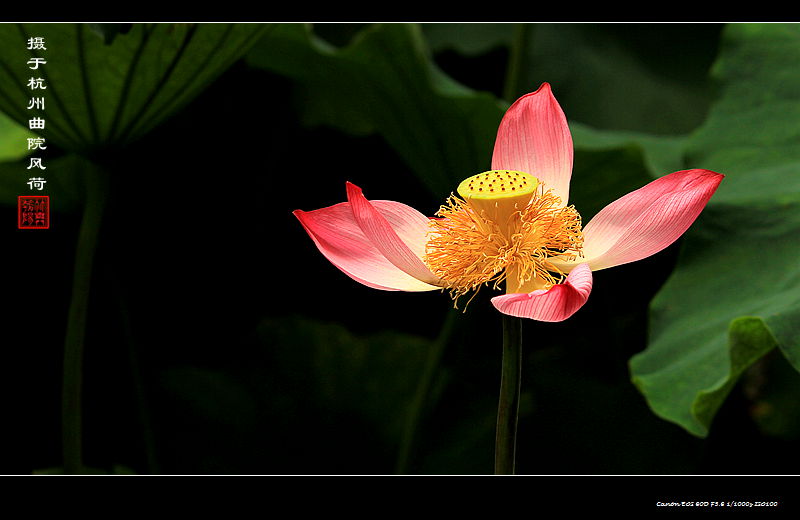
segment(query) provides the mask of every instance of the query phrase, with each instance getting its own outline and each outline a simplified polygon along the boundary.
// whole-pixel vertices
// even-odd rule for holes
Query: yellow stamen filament
[[[573,206],[562,207],[561,200],[529,174],[521,172],[493,171],[472,176],[460,184],[458,191],[464,200],[452,194],[436,214],[440,219],[432,219],[426,250],[426,262],[433,273],[442,279],[454,300],[491,282],[496,290],[505,280],[508,292],[517,292],[520,287],[534,279],[545,288],[561,282],[566,275],[549,262],[549,258],[573,259],[580,255],[583,241],[580,216]]]

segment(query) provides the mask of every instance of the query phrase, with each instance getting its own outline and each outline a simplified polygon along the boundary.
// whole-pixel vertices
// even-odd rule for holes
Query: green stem
[[[514,475],[515,469],[516,440],[521,388],[521,370],[522,362],[521,336],[522,322],[520,318],[503,314],[503,346],[501,376],[495,443],[495,475]],[[503,95],[507,101],[512,102],[522,93],[522,79],[530,42],[532,27],[529,23],[515,24],[505,80]]]
[[[65,337],[62,392],[62,445],[64,474],[80,473],[84,470],[82,454],[82,411],[81,402],[83,355],[92,268],[106,197],[106,183],[105,172],[88,162],[85,172],[86,186],[84,211],[77,240],[73,276],[72,294],[68,314],[68,320]]]
[[[515,463],[516,440],[521,384],[521,370],[522,362],[521,335],[522,323],[520,318],[503,314],[503,348],[500,391],[498,409],[495,449],[495,474],[502,475],[510,475],[515,473]]]
[[[423,373],[417,386],[415,395],[406,418],[400,446],[396,463],[396,474],[403,474],[407,473],[411,456],[416,445],[420,423],[423,415],[435,376],[445,349],[452,335],[457,320],[460,313],[454,309],[450,309],[440,332],[429,351]]]
[[[513,102],[521,93],[521,81],[528,50],[528,44],[530,40],[531,32],[531,24],[515,24],[514,29],[505,81],[503,96],[506,101]]]
[[[127,346],[133,386],[142,435],[142,439],[147,469],[150,474],[156,474],[160,473],[155,450],[155,444],[147,398],[137,346],[133,336],[133,332],[125,296],[117,272],[107,267],[107,277],[114,290],[117,300],[121,323],[122,335]]]

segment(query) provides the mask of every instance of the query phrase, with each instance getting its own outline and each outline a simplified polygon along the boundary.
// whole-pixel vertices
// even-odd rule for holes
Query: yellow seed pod
[[[515,213],[524,209],[533,197],[539,184],[538,179],[532,175],[521,171],[505,170],[491,170],[471,176],[460,183],[457,189],[458,194],[468,202],[480,214],[499,225],[502,230],[506,230],[512,227],[510,221]]]

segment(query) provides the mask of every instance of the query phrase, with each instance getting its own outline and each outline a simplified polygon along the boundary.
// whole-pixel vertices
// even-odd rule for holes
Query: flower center
[[[533,194],[539,182],[534,176],[524,172],[504,170],[493,170],[471,176],[460,183],[457,190],[462,197],[477,200],[503,200],[512,198],[529,197]]]
[[[452,194],[436,214],[440,218],[431,220],[425,260],[431,271],[439,277],[455,299],[492,282],[495,289],[505,280],[507,292],[528,292],[540,288],[547,288],[563,280],[565,275],[549,261],[550,258],[573,259],[580,255],[583,241],[580,216],[573,206],[564,207],[561,200],[530,174],[516,171],[494,170],[472,176],[460,183],[457,191],[461,198]]]
[[[518,171],[500,170],[493,170],[471,176],[460,183],[457,189],[458,194],[470,203],[475,210],[485,218],[498,224],[503,232],[509,232],[517,212],[525,207],[531,199],[539,184],[538,179],[527,173]]]

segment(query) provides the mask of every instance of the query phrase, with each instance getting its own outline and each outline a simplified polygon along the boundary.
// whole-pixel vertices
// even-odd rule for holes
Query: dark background
[[[394,474],[407,407],[429,352],[453,306],[446,294],[380,292],[356,284],[322,258],[290,211],[311,210],[345,200],[344,181],[360,184],[368,198],[398,200],[432,215],[447,194],[432,195],[379,136],[352,136],[332,128],[303,126],[292,103],[294,84],[288,79],[239,61],[187,106],[141,140],[102,159],[113,166],[112,190],[95,260],[85,356],[85,463],[102,471],[144,474]],[[799,465],[794,441],[767,436],[754,424],[744,382],[736,387],[720,411],[709,436],[702,440],[655,416],[630,381],[627,360],[647,345],[647,304],[667,278],[677,259],[680,242],[645,261],[595,273],[594,290],[586,306],[565,324],[524,323],[523,404],[519,429],[518,472],[543,475],[792,474]],[[22,232],[5,225],[4,435],[7,449],[0,472],[21,475],[59,466],[61,358],[80,213],[55,214],[48,232]],[[486,474],[491,472],[500,357],[501,320],[483,291],[462,315],[458,310],[435,374],[406,472],[416,474]],[[704,78],[716,54],[721,26],[611,26],[564,27],[594,45],[611,43],[646,57],[657,51],[663,59],[651,64],[657,74]],[[442,70],[467,86],[501,95],[508,50],[502,46],[473,55],[439,48],[434,57]],[[641,129],[635,115],[612,120],[585,97],[592,90],[553,70],[552,85],[570,119],[613,129]],[[359,26],[320,26],[317,32],[335,44],[346,43]],[[655,123],[657,133],[684,133],[702,121],[702,110],[693,121]],[[15,208],[3,207],[0,222],[15,222]],[[628,306],[618,306],[620,287],[625,289]],[[745,446],[752,457],[731,457]],[[710,96],[712,86],[701,86],[698,96]],[[696,49],[687,60],[686,45]]]

